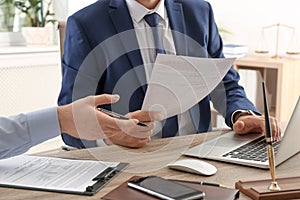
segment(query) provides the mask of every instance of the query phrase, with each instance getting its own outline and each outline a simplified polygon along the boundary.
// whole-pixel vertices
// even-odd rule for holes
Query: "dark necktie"
[[[158,53],[165,53],[165,51],[163,47],[163,44],[159,29],[158,27],[159,19],[160,16],[156,13],[151,13],[153,14],[145,15],[144,18],[145,20],[152,29],[152,31],[154,39],[156,51],[156,55]]]
[[[158,53],[165,53],[163,46],[162,38],[161,38],[158,26],[160,16],[156,13],[154,13],[144,16],[145,21],[149,24],[150,27],[152,27],[152,31],[154,39],[156,51],[156,55]],[[171,137],[176,136],[176,135],[178,131],[178,120],[176,114],[175,116],[168,118],[163,122],[162,135],[162,137],[166,138],[167,137]]]

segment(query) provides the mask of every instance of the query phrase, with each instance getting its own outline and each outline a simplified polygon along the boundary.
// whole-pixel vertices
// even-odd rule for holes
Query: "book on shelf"
[[[223,46],[223,52],[226,58],[227,57],[241,57],[245,55],[248,51],[248,47],[246,45],[238,44],[226,44],[224,45]]]

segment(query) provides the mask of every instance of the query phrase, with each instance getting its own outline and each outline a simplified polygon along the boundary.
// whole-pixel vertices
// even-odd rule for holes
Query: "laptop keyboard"
[[[257,161],[264,162],[268,160],[267,147],[266,141],[264,136],[262,136],[253,141],[235,149],[221,156],[224,156],[222,157],[236,158],[240,159]],[[280,144],[280,141],[276,141],[278,142],[273,142],[273,146],[275,154],[275,156],[277,152]]]

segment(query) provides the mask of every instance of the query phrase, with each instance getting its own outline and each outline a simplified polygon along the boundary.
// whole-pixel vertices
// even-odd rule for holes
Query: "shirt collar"
[[[127,5],[130,13],[134,21],[135,21],[138,23],[143,19],[145,15],[153,13],[157,13],[163,20],[166,20],[166,13],[164,5],[164,0],[160,0],[156,7],[153,9],[148,9],[139,3],[135,0],[126,0]]]

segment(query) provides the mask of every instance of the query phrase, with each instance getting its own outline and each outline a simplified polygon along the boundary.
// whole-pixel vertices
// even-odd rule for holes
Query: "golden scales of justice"
[[[265,31],[265,30],[271,28],[276,27],[276,44],[275,55],[271,57],[277,59],[279,59],[281,58],[278,54],[279,39],[280,27],[286,28],[292,30],[293,32],[293,34],[291,38],[291,45],[295,45],[295,27],[290,26],[288,25],[277,23],[278,24],[274,24],[266,26],[262,28],[262,34],[260,43],[261,47],[260,49],[256,50],[255,49],[255,53],[265,54],[269,52],[265,46],[264,48],[264,43],[265,37],[264,39]],[[293,49],[286,51],[286,54],[291,55],[300,55],[300,51],[294,51]]]

